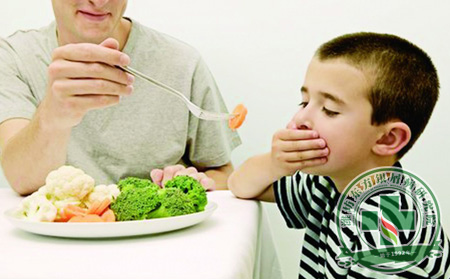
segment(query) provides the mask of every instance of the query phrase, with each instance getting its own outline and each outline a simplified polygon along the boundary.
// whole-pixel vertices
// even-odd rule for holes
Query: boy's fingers
[[[78,44],[70,44],[60,47],[56,48],[53,52],[52,56],[53,60],[62,59],[73,61],[86,62],[98,62],[105,63],[111,65],[118,65],[125,66],[129,64],[130,60],[129,56],[115,49],[113,49],[99,45],[87,43],[82,43]]]
[[[311,130],[300,130],[286,129],[282,129],[275,133],[274,137],[283,140],[300,140],[317,138],[319,134],[315,131]]]
[[[329,153],[328,147],[324,149],[310,150],[309,150],[297,152],[288,152],[284,153],[283,158],[284,156],[285,161],[290,162],[297,162],[306,160],[310,160],[316,158],[326,157]]]
[[[325,147],[326,146],[326,142],[322,139],[318,138],[319,139],[303,140],[283,141],[280,142],[280,146],[282,150],[286,152],[297,151],[307,150],[320,149]]]

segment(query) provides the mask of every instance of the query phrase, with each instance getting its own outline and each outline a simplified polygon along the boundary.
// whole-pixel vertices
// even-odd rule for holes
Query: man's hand
[[[118,50],[118,42],[114,39],[107,39],[99,45],[85,43],[64,45],[54,50],[52,56],[53,60],[48,69],[48,85],[46,95],[40,107],[41,117],[53,127],[62,128],[70,128],[80,123],[83,117],[89,110],[107,107],[118,103],[120,97],[132,94],[134,77],[113,66],[116,65],[124,66],[130,64],[130,58]]]
[[[198,170],[194,167],[190,167],[186,168],[181,165],[174,165],[172,166],[166,166],[163,170],[159,169],[153,169],[150,174],[152,181],[160,186],[164,186],[166,182],[174,177],[182,175],[187,175],[192,177],[201,183],[202,186],[207,190],[215,190],[215,181],[212,179],[206,176],[206,174],[202,172],[198,172]]]
[[[320,138],[317,132],[312,130],[299,130],[288,125],[288,128],[277,131],[274,135],[272,140],[271,159],[275,178],[276,177],[282,177],[293,174],[298,170],[308,167],[324,164],[327,160],[326,157],[329,153],[329,151],[324,140]]]

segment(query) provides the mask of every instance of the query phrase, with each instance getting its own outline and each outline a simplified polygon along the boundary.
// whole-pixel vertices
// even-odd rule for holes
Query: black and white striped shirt
[[[335,217],[337,210],[337,205],[340,195],[330,177],[315,176],[298,172],[291,176],[284,177],[274,184],[274,191],[277,204],[289,228],[306,229],[299,267],[299,278],[387,278],[391,279],[398,278],[412,278],[416,279],[427,278],[450,278],[450,268],[449,241],[442,228],[437,237],[443,249],[442,257],[436,258],[427,258],[418,265],[400,273],[394,274],[388,274],[377,272],[359,265],[353,265],[348,268],[343,268],[338,265],[336,258],[341,253]],[[351,233],[343,230],[342,234],[357,246],[363,245],[360,239]]]

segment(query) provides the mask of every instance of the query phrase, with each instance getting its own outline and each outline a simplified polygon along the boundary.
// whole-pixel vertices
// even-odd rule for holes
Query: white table
[[[218,204],[218,208],[209,219],[195,226],[181,230],[162,234],[117,239],[89,240],[56,238],[31,234],[13,227],[3,215],[4,210],[18,205],[22,198],[9,189],[0,189],[0,278],[55,278],[60,279],[69,278],[84,279],[97,278],[203,278],[208,279],[221,278],[228,279],[251,278],[269,278],[278,279],[282,276],[271,233],[259,202],[236,199],[230,191],[216,191],[208,193],[208,198]]]

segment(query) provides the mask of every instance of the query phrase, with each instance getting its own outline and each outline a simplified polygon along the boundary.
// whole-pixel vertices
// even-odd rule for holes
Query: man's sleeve
[[[306,175],[298,171],[292,176],[286,176],[274,183],[274,192],[277,205],[288,227],[298,229],[306,228],[308,225],[308,218],[311,207],[311,190],[312,180],[310,175]]]
[[[202,120],[190,114],[188,138],[186,154],[188,157],[186,161],[190,161],[194,166],[201,167],[219,167],[231,161],[231,151],[242,143],[237,133],[228,128],[228,121],[210,121]],[[194,72],[191,89],[191,101],[205,110],[219,112],[227,112],[227,109],[213,77],[203,60],[200,59]]]
[[[37,107],[37,100],[33,95],[28,85],[24,80],[23,76],[19,70],[17,57],[14,51],[7,42],[0,38],[0,119],[0,123],[12,118],[22,118],[31,119]]]

